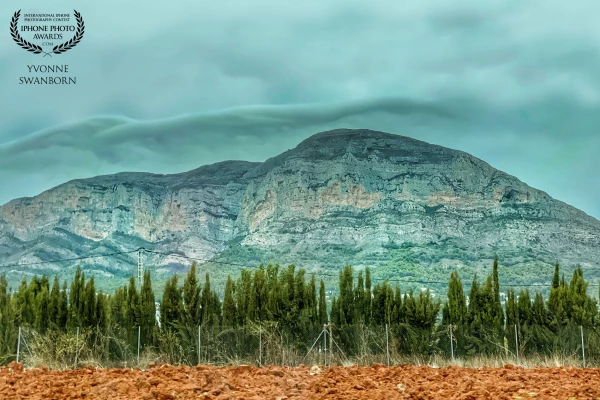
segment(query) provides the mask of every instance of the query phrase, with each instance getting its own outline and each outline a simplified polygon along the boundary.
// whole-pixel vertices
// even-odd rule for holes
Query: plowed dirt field
[[[97,369],[86,368],[64,371],[51,371],[44,368],[23,370],[20,364],[13,363],[8,367],[0,368],[0,399],[243,399],[342,399],[346,400],[359,399],[567,399],[600,399],[600,369],[550,368],[525,369],[516,367],[470,369],[454,367],[442,368],[407,366],[389,368],[379,365],[371,367],[333,367],[320,371],[316,368],[302,367],[295,368],[273,367],[258,368],[247,366],[221,368],[202,366],[193,367],[153,366],[147,370],[127,369]]]

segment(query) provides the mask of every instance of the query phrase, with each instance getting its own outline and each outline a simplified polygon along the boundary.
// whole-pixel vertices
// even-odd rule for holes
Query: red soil
[[[299,399],[375,399],[379,400],[402,399],[600,399],[600,369],[550,368],[525,369],[516,367],[470,369],[451,367],[447,369],[409,366],[387,368],[378,364],[371,367],[332,367],[312,376],[308,367],[291,368],[279,367],[256,368],[247,366],[221,368],[202,366],[193,367],[155,366],[146,371],[134,369],[112,369],[98,370],[91,368],[63,371],[52,371],[45,368],[23,370],[22,366],[13,362],[9,367],[0,368],[0,399],[220,399],[263,399],[270,400]]]

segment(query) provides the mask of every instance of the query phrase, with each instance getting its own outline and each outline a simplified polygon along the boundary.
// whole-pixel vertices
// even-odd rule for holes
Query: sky
[[[72,2],[53,0],[51,8],[42,0],[21,0],[18,6],[0,2],[0,15],[7,24],[0,39],[0,86],[3,95],[0,116],[0,205],[16,197],[32,196],[69,180],[125,171],[176,173],[223,160],[263,161],[293,147],[314,133],[337,128],[366,128],[403,135],[462,150],[600,219],[600,144],[600,4],[596,1],[487,1],[305,0],[299,3],[276,0],[231,0],[218,2],[201,0]],[[85,36],[75,48],[51,58],[29,53],[18,47],[9,34],[10,19],[19,8],[25,13],[71,13],[74,6],[85,21]],[[70,74],[77,77],[77,85],[18,85],[20,76],[37,76],[26,71],[29,64],[69,65]]]

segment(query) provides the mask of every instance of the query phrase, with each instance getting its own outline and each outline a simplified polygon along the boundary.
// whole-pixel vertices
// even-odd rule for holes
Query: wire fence
[[[440,366],[502,366],[506,364],[520,365],[525,367],[550,366],[600,367],[600,334],[597,329],[580,326],[565,326],[544,342],[545,332],[534,331],[525,326],[504,327],[502,334],[487,331],[476,337],[468,336],[461,326],[442,326],[426,335],[421,332],[415,332],[400,324],[379,326],[353,325],[338,327],[331,325],[307,329],[303,333],[282,331],[276,324],[250,324],[243,326],[181,326],[173,330],[138,327],[129,329],[117,328],[112,331],[74,328],[65,331],[51,330],[41,333],[26,327],[19,328],[14,348],[17,352],[3,357],[4,363],[15,360],[29,367],[47,366],[52,369],[68,369],[82,367],[144,367],[151,363],[167,363],[177,365],[214,365],[218,366],[249,365],[262,366],[271,365],[288,366],[311,365],[334,366],[369,365],[375,363],[391,366],[410,364]]]

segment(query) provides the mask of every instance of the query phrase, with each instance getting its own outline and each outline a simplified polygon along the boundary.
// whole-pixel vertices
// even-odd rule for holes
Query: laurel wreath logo
[[[84,35],[85,25],[80,13],[74,10],[74,14],[77,22],[77,29],[75,35],[68,41],[56,46],[49,52],[44,52],[40,46],[26,41],[18,32],[18,21],[20,17],[21,11],[21,10],[15,12],[11,20],[10,29],[11,35],[14,41],[21,47],[26,50],[35,54],[39,54],[44,53],[44,57],[54,54],[61,54],[75,47],[80,42]]]

